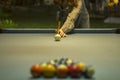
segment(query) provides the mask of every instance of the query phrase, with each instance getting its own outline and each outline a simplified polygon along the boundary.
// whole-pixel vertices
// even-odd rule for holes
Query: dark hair
[[[58,4],[59,2],[59,0],[53,0],[54,5],[55,4]]]
[[[62,4],[64,1],[65,0],[53,0],[54,4]]]
[[[68,6],[72,6],[77,7],[78,3],[78,0],[67,0],[68,3],[70,3],[72,4]]]

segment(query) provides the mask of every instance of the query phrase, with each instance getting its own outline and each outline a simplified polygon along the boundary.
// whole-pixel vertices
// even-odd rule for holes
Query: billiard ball
[[[72,59],[68,58],[67,58],[65,62],[66,65],[68,66],[74,64],[74,61]]]
[[[43,68],[47,66],[48,63],[44,62],[45,63],[40,64]]]
[[[69,76],[72,78],[80,78],[81,76],[81,71],[79,67],[76,65],[75,64],[68,66],[69,74]]]
[[[56,34],[54,37],[55,41],[60,41],[61,39],[61,38],[60,34]]]
[[[47,63],[50,64],[54,65],[56,62],[53,60],[51,60]]]
[[[54,77],[56,72],[56,68],[53,66],[55,65],[49,64],[48,63],[45,67],[44,65],[43,72],[44,77],[49,78]]]
[[[60,64],[65,64],[65,58],[61,58],[58,62]]]
[[[93,78],[94,74],[95,74],[95,70],[93,66],[87,66],[85,72],[84,73],[84,77],[87,78]]]
[[[60,64],[57,68],[57,73],[56,71],[57,77],[62,78],[66,78],[68,75],[68,67],[66,65],[62,64]]]
[[[43,69],[41,65],[37,64],[36,64],[32,66],[30,70],[32,77],[36,78],[41,76],[41,75],[43,71]]]
[[[78,62],[76,65],[79,67],[82,72],[84,72],[86,67],[86,64],[82,62]]]
[[[55,63],[54,66],[56,68],[61,64]]]

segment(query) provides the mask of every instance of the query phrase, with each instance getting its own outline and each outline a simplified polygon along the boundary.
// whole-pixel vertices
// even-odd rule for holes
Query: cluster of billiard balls
[[[62,58],[58,60],[51,60],[45,63],[31,65],[33,66],[31,67],[30,72],[33,78],[38,78],[42,77],[47,78],[55,78],[53,77],[62,78],[69,78],[67,77],[74,78],[89,78],[89,79],[93,78],[95,71],[93,67],[94,66],[86,66],[86,64],[82,62],[79,62],[75,63],[72,59],[66,58]]]

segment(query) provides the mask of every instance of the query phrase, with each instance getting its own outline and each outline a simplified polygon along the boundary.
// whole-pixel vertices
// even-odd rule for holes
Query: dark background
[[[0,0],[0,28],[57,28],[56,21],[56,12],[57,10],[54,4],[51,3],[52,0]],[[105,9],[106,9],[105,5],[103,4],[103,0],[85,0],[86,6],[89,12],[90,16],[90,22],[91,28],[120,28],[120,23],[104,23],[104,20],[108,18],[109,17],[115,17],[119,18],[120,16],[120,4],[118,4],[112,7],[107,7],[107,13]]]

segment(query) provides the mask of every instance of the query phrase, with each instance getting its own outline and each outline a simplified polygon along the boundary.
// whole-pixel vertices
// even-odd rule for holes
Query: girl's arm
[[[74,24],[80,12],[82,5],[82,0],[78,0],[78,4],[75,8],[74,6],[73,9],[68,15],[66,20],[64,24],[61,28],[61,30],[65,33],[69,32],[73,27],[74,29]]]

